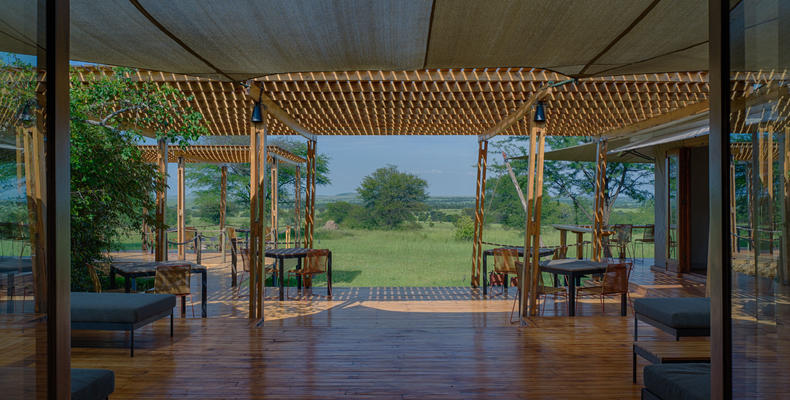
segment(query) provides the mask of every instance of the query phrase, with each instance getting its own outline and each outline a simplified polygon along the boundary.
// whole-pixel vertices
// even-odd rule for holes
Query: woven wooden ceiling
[[[262,86],[266,94],[301,125],[317,135],[479,135],[516,109],[536,91],[549,84],[564,81],[568,77],[552,72],[536,69],[514,68],[510,69],[491,69],[301,73],[271,75],[247,83]],[[707,73],[648,74],[584,79],[559,86],[546,98],[548,135],[596,136],[706,100],[708,96]],[[136,72],[137,79],[175,86],[192,98],[188,105],[202,112],[211,135],[248,135],[253,101],[241,84],[175,74],[140,70]],[[733,102],[745,107],[733,107],[736,132],[746,132],[754,128],[747,125],[751,105],[760,101],[742,101],[745,95],[758,100],[761,92],[772,91],[768,103],[773,113],[788,115],[787,87],[759,87],[754,83],[775,81],[776,77],[758,73],[740,74],[734,82]],[[269,116],[269,135],[291,135],[296,133],[279,121]],[[527,133],[527,121],[523,120],[501,133],[505,135],[523,135]],[[110,69],[82,68],[79,72],[88,80],[91,73],[110,74]],[[778,123],[786,124],[786,118],[777,118]]]
[[[177,162],[178,157],[184,157],[184,161],[190,163],[249,163],[249,146],[235,145],[191,145],[186,148],[182,148],[177,146],[168,146],[168,161],[171,163]],[[278,156],[296,163],[306,163],[305,159],[277,146],[271,145],[267,147],[267,152]],[[141,145],[137,147],[142,151],[143,160],[153,163],[157,162],[159,153],[158,146],[154,145]],[[270,155],[268,162],[272,161]]]

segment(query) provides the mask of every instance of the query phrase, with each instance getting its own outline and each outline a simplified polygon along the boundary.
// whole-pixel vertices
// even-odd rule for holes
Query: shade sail
[[[707,2],[682,0],[581,1],[575,0],[517,0],[490,2],[474,0],[381,0],[377,1],[247,0],[203,1],[189,0],[71,0],[71,58],[80,61],[141,68],[229,80],[239,80],[277,73],[321,71],[411,70],[435,68],[540,67],[572,76],[581,76],[707,70]],[[35,19],[37,1],[0,0],[4,11],[0,21],[0,50],[34,55],[38,42],[36,28],[27,22]]]
[[[596,159],[597,142],[591,142],[575,146],[549,151],[544,154],[545,160],[568,161],[579,161],[594,162]],[[607,154],[607,161],[612,162],[637,163],[643,163],[652,162],[651,156],[643,155],[638,152],[629,152],[621,154]],[[609,149],[613,145],[625,143],[627,141],[621,139],[608,143]]]

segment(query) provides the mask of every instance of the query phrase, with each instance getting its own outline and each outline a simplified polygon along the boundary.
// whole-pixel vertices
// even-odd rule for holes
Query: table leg
[[[508,276],[507,274],[503,274],[503,286],[504,290],[508,290]]]
[[[332,297],[332,256],[331,251],[328,258],[327,283],[328,287],[328,297]]]
[[[577,259],[583,259],[583,246],[584,234],[582,233],[577,233]]]
[[[487,267],[487,255],[483,253],[483,275],[482,279],[483,289],[483,296],[487,295],[488,278]]]
[[[116,287],[116,273],[115,268],[111,266],[110,268],[109,277],[110,280],[109,285],[110,289],[115,289]]]
[[[567,252],[567,231],[565,230],[560,230],[560,257],[558,257],[563,259],[566,258]]]
[[[284,268],[284,259],[280,258],[278,261],[279,267],[279,297],[280,301],[284,301]]]
[[[203,270],[201,274],[201,314],[202,318],[207,318],[207,270]]]
[[[15,293],[15,273],[8,273],[7,276],[8,283],[7,294],[8,300],[7,307],[7,311],[9,314],[14,313],[14,304],[13,297]]]
[[[302,279],[301,275],[297,274],[296,277],[297,286],[297,290],[301,292],[302,288]],[[299,270],[301,269],[302,259],[302,257],[298,257],[297,260],[297,264],[296,269]]]
[[[627,314],[627,295],[626,293],[622,293],[621,296],[621,316],[626,316]]]
[[[131,291],[131,282],[129,277],[128,276],[124,276],[124,284],[125,292],[128,293]]]
[[[569,298],[568,304],[569,308],[568,309],[568,313],[571,317],[575,316],[576,298],[576,278],[575,274],[570,274],[568,281],[568,300]]]

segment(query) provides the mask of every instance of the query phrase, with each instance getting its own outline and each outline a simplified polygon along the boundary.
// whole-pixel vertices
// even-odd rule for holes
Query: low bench
[[[658,328],[674,336],[676,340],[683,337],[710,336],[710,298],[641,298],[633,300],[634,314],[634,341],[638,341],[638,321],[642,321]]]
[[[711,395],[710,376],[710,363],[692,363],[690,364],[658,364],[646,366],[644,370],[644,387],[641,396],[643,400],[709,400]]]
[[[710,341],[684,341],[680,342],[676,341],[669,342],[665,341],[643,341],[643,342],[633,342],[632,365],[633,382],[636,383],[637,360],[637,355],[654,364],[677,363],[710,363]]]
[[[104,369],[89,369],[75,368],[71,370],[71,400],[94,400],[107,399],[112,392],[113,394],[115,381],[113,371]]]
[[[130,332],[130,356],[134,357],[134,330],[138,328],[170,315],[170,335],[173,336],[173,309],[176,305],[176,297],[168,294],[116,293],[100,293],[72,292],[71,297],[71,326],[73,330],[125,330]]]

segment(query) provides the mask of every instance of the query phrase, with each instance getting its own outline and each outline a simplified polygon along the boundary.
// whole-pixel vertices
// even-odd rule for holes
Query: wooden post
[[[34,293],[34,308],[36,313],[45,313],[47,302],[47,286],[46,233],[44,227],[44,201],[46,194],[45,178],[43,169],[45,165],[43,136],[39,126],[33,126],[25,130],[22,142],[24,147],[24,170],[29,222],[29,231],[33,269]],[[39,115],[36,121],[43,121],[43,115]]]
[[[226,262],[226,243],[228,239],[225,231],[226,217],[226,208],[227,186],[227,165],[223,165],[221,168],[221,180],[220,184],[221,188],[220,197],[220,213],[219,217],[220,233],[220,245],[223,258],[223,262]]]
[[[739,251],[737,233],[737,222],[736,224],[737,210],[735,188],[735,164],[731,159],[730,164],[730,191],[729,195],[730,205],[730,226],[732,227],[731,232],[731,250],[735,251]]]
[[[538,141],[537,157],[535,169],[536,178],[534,201],[534,209],[532,227],[532,243],[531,254],[532,260],[530,264],[531,271],[530,306],[530,316],[536,316],[538,312],[537,295],[540,270],[539,264],[540,256],[541,211],[542,207],[543,179],[545,140],[545,122],[532,122],[532,130],[537,131]],[[530,254],[525,247],[525,263]]]
[[[166,190],[168,154],[168,145],[166,139],[158,139],[159,152],[158,159],[158,168],[162,185],[161,189],[157,191],[156,201],[156,218],[159,226],[156,230],[156,244],[155,261],[162,261],[167,259],[167,244],[166,229],[164,229],[166,208]]]
[[[298,245],[300,238],[299,234],[300,232],[301,217],[300,212],[300,190],[301,192],[300,183],[300,166],[296,164],[295,171],[295,178],[294,201],[294,232],[293,247],[298,247]]]
[[[314,229],[315,207],[316,169],[316,155],[317,141],[310,140],[307,144],[307,165],[305,207],[305,224],[304,239],[305,247],[309,248],[313,248]]]
[[[311,178],[310,220],[311,221],[309,234],[310,236],[310,248],[313,248],[314,244],[315,215],[316,186],[317,172],[317,141],[313,141],[312,152],[312,156],[311,167],[312,167]]]
[[[532,287],[532,275],[529,259],[529,251],[532,242],[533,226],[533,222],[532,215],[534,203],[535,165],[537,149],[536,147],[537,140],[536,136],[537,130],[532,129],[532,121],[529,121],[530,125],[530,140],[528,165],[527,206],[525,217],[525,223],[524,256],[520,282],[519,281],[521,295],[520,300],[520,314],[522,318],[529,316],[531,307],[527,306],[532,303],[532,298],[535,294],[530,290]]]
[[[482,259],[482,246],[484,215],[485,191],[485,185],[487,165],[487,158],[488,140],[479,141],[477,171],[476,191],[475,202],[475,213],[473,239],[473,246],[472,269],[471,286],[476,288],[480,286]]]
[[[306,171],[305,205],[304,228],[304,248],[310,248],[309,239],[310,212],[309,209],[312,195],[311,190],[311,176],[312,172],[311,161],[311,155],[312,141],[308,141],[307,144]]]
[[[781,229],[782,233],[780,263],[779,270],[779,278],[784,285],[790,284],[790,221],[787,220],[790,213],[790,127],[786,127],[783,139],[783,146],[779,145],[780,153],[780,160],[782,164],[781,170],[783,174],[780,182],[782,186],[781,192],[782,196],[782,212]]]
[[[278,248],[279,234],[279,223],[278,219],[279,215],[279,197],[278,188],[279,162],[277,159],[273,159],[270,169],[271,181],[271,197],[270,195],[271,202],[270,211],[272,240],[274,243],[274,248]]]
[[[178,157],[177,181],[178,179],[177,188],[177,225],[178,257],[179,260],[185,260],[185,245],[182,243],[186,240],[185,229],[185,217],[184,213],[185,205],[185,189],[184,185],[185,175],[185,166],[184,157]]]
[[[248,258],[250,274],[249,285],[249,319],[257,319],[257,296],[256,292],[257,286],[257,265],[258,259],[257,255],[258,233],[260,223],[259,218],[258,195],[258,168],[259,164],[258,143],[258,137],[260,128],[260,124],[253,124],[250,134],[250,207],[250,229],[248,241]]]
[[[599,139],[596,152],[597,156],[595,186],[595,203],[592,244],[592,253],[591,257],[592,261],[600,262],[603,249],[603,243],[602,243],[604,226],[603,217],[603,211],[605,198],[606,184],[606,164],[607,142],[605,139]]]
[[[257,308],[256,313],[257,320],[263,320],[263,311],[264,287],[263,282],[265,278],[264,272],[266,243],[265,239],[266,225],[266,212],[265,205],[266,183],[266,171],[268,158],[267,149],[268,123],[268,111],[266,107],[263,108],[263,119],[262,128],[258,143],[259,163],[258,190],[259,198],[259,210],[258,251],[258,260],[256,264],[257,268],[256,291],[257,299],[256,304]]]

